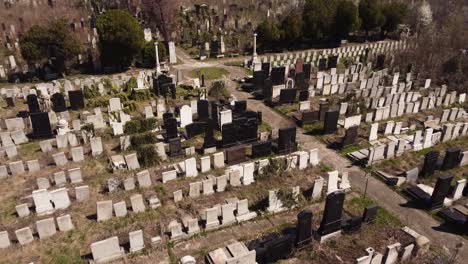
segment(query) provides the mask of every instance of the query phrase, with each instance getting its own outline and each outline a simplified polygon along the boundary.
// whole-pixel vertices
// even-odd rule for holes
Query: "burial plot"
[[[74,91],[68,91],[68,94],[70,102],[70,106],[72,110],[79,110],[84,108],[84,99],[83,92],[80,90],[76,90]]]
[[[52,129],[50,123],[49,116],[47,112],[41,112],[39,113],[31,113],[30,116],[31,124],[33,132],[33,137],[36,138],[47,138],[52,137],[53,133],[52,134]]]
[[[53,110],[56,112],[63,112],[67,110],[66,105],[65,99],[62,93],[56,93],[54,94],[53,94],[51,99],[53,106]]]
[[[301,126],[305,126],[304,125],[313,123],[318,121],[319,119],[320,112],[317,110],[306,110],[301,112],[301,121],[300,119]]]
[[[413,186],[406,189],[406,192],[413,197],[419,202],[421,203],[430,210],[438,209],[442,207],[445,199],[450,192],[451,184],[453,177],[452,175],[447,175],[443,176],[440,176],[437,180],[435,187],[432,192],[432,194],[427,193],[417,186]]]
[[[203,134],[204,132],[204,130],[205,122],[194,122],[194,123],[187,125],[185,128],[187,136],[189,139],[197,135]]]

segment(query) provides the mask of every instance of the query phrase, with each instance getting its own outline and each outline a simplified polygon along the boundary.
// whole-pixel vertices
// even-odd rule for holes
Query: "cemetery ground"
[[[322,162],[327,166],[340,171],[345,170],[349,170],[351,185],[363,193],[367,189],[367,196],[376,201],[381,206],[401,220],[406,224],[427,237],[447,255],[452,254],[457,244],[465,240],[458,235],[437,230],[441,223],[425,212],[419,209],[405,207],[401,206],[408,202],[406,198],[393,190],[377,178],[371,177],[366,177],[366,173],[358,166],[356,166],[343,155],[328,147],[329,144],[320,137],[311,136],[310,130],[317,130],[321,128],[320,124],[303,129],[297,128],[297,139],[298,143],[306,148],[318,148]],[[293,119],[265,105],[261,100],[257,100],[250,94],[241,90],[236,82],[230,81],[231,80],[245,77],[245,73],[237,66],[227,66],[234,59],[228,59],[223,64],[223,60],[211,61],[205,63],[201,63],[193,59],[182,50],[178,49],[178,57],[185,63],[177,66],[186,70],[192,68],[188,65],[198,65],[195,67],[205,67],[209,66],[224,67],[230,71],[230,79],[225,79],[227,86],[235,97],[239,100],[247,100],[249,109],[262,112],[264,121],[274,128],[288,127],[296,125]],[[462,250],[460,253],[460,258],[468,258],[468,251]],[[361,139],[362,143],[368,135]],[[359,136],[362,137],[360,130]]]

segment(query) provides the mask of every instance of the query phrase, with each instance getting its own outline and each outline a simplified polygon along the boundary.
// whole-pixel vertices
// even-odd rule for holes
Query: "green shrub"
[[[135,134],[131,136],[131,142],[132,146],[137,147],[143,145],[150,144],[154,144],[158,142],[158,141],[155,134],[151,132],[147,132],[145,133]]]
[[[127,122],[124,127],[124,130],[126,134],[133,134],[146,132],[155,129],[157,125],[157,122],[155,118],[144,119],[142,118],[137,118]]]
[[[159,165],[161,160],[160,159],[159,155],[158,155],[154,145],[150,144],[152,145],[146,145],[140,146],[136,148],[137,156],[138,159],[141,165],[145,167],[150,167]]]

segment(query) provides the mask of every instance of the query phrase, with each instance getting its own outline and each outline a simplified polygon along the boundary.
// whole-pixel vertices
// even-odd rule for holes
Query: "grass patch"
[[[307,133],[315,131],[322,131],[323,129],[323,123],[321,122],[317,122],[310,124],[306,124],[302,127],[305,132]]]
[[[197,77],[201,78],[202,75],[204,75],[205,80],[211,80],[220,79],[222,76],[230,74],[228,73],[230,72],[225,69],[216,67],[204,67],[206,68],[202,68],[196,69],[191,71],[190,74],[193,77]]]
[[[362,149],[362,147],[358,145],[350,145],[352,146],[348,146],[340,150],[341,155],[345,156],[346,155],[352,152],[357,151],[361,149]]]
[[[403,225],[401,221],[397,218],[384,209],[380,207],[379,207],[377,211],[377,214],[375,223],[380,226],[384,225],[401,226]],[[350,200],[350,206],[361,212],[368,206],[376,204],[378,204],[368,198],[359,197],[355,197]]]
[[[278,112],[283,115],[287,116],[291,116],[293,112],[297,110],[299,105],[297,104],[299,103],[295,103],[293,104],[282,105],[276,106],[272,109]]]
[[[227,61],[229,62],[225,62],[224,65],[227,66],[242,67],[243,67],[243,61]]]
[[[333,168],[321,162],[319,165],[320,170],[323,172],[329,172],[333,171]]]
[[[263,122],[259,125],[258,130],[261,132],[271,132],[272,130],[271,126],[267,123]]]
[[[81,258],[79,249],[75,247],[72,245],[61,245],[59,246],[55,246],[51,248],[53,249],[48,250],[44,256],[42,257],[44,258],[43,263],[47,263],[68,264],[77,264],[86,263],[86,261],[85,260]]]

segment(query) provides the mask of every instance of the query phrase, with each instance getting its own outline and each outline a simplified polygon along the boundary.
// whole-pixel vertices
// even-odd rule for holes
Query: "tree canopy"
[[[137,20],[126,11],[118,10],[111,10],[98,16],[96,24],[99,35],[99,47],[102,61],[104,65],[115,65],[125,67],[129,66],[132,63],[134,56],[141,52],[144,45],[144,35],[143,30]]]
[[[306,0],[304,7],[303,14],[303,22],[304,20],[303,29],[304,35],[311,41],[321,43],[329,41],[334,31],[334,22],[336,14],[337,0]]]
[[[282,22],[282,37],[281,37],[283,41],[289,44],[297,43],[302,38],[303,28],[303,21],[301,16],[294,14],[289,14]]]
[[[72,34],[65,20],[60,20],[52,21],[46,27],[37,25],[33,26],[21,37],[20,41],[21,53],[24,59],[30,63],[34,63],[48,60],[49,58],[53,58],[58,72],[63,72],[65,69],[65,63],[77,57],[76,56],[80,53],[81,45],[77,38]]]
[[[335,20],[335,29],[337,40],[342,39],[347,37],[349,33],[358,30],[360,27],[360,22],[358,10],[357,6],[353,2],[346,0],[342,0],[338,2]]]
[[[385,19],[385,21],[383,25],[382,26],[382,30],[386,32],[391,32],[396,30],[399,24],[401,24],[407,13],[407,6],[403,3],[396,2],[392,2],[392,3],[385,4],[382,9],[382,13]]]
[[[143,67],[152,68],[154,68],[156,64],[155,52],[155,48],[154,41],[150,41],[145,43],[144,47],[141,52],[141,58],[140,62]],[[159,61],[161,62],[166,60],[167,58],[167,50],[163,42],[158,42],[158,51]]]
[[[377,0],[361,0],[359,3],[359,15],[361,19],[361,25],[362,29],[366,31],[367,34],[370,31],[380,27],[385,21],[385,17],[383,16],[379,1]]]
[[[277,24],[273,21],[269,20],[266,20],[260,24],[257,28],[257,31],[256,31],[259,36],[259,46],[264,49],[269,49],[271,48],[280,40],[281,34]]]

